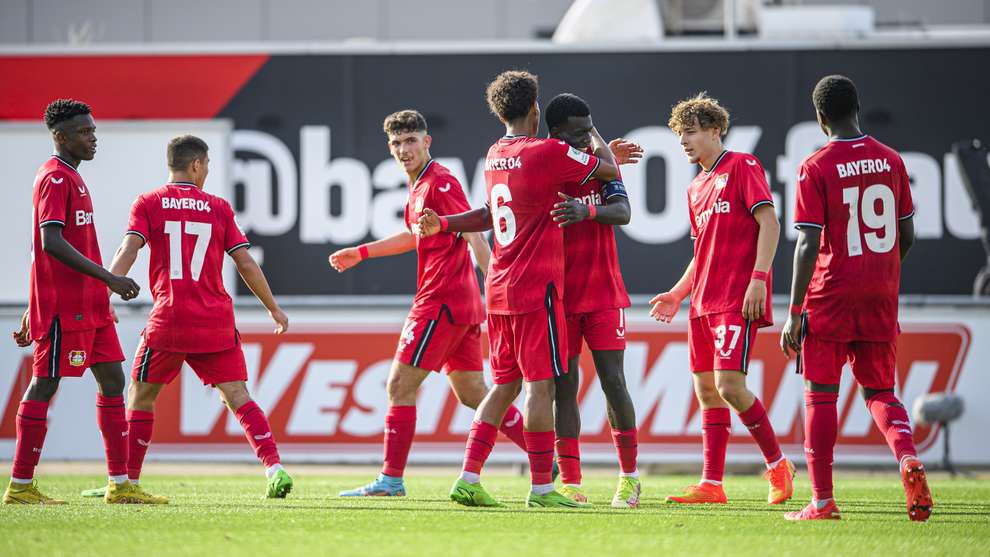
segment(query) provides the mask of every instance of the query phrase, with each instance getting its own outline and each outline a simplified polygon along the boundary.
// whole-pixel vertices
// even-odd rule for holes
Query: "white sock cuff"
[[[29,484],[33,482],[33,478],[34,477],[25,479],[23,478],[18,478],[11,476],[10,480],[12,483],[19,484]]]
[[[632,472],[628,473],[620,471],[619,477],[624,477],[639,478],[640,475],[637,469]]]

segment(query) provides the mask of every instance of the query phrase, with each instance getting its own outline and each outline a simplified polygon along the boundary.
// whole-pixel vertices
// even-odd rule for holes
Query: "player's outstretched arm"
[[[754,321],[762,317],[766,311],[765,306],[767,296],[766,277],[772,265],[779,237],[780,226],[773,205],[765,204],[757,207],[754,212],[754,217],[759,227],[756,258],[752,277],[744,297],[742,309],[743,318]]]
[[[113,274],[80,253],[63,238],[61,226],[52,224],[41,228],[41,235],[42,251],[74,270],[104,282],[112,292],[117,293],[123,300],[130,300],[138,295],[140,288],[136,282],[128,277]]]
[[[913,222],[913,217],[909,217],[898,221],[899,250],[900,258],[902,264],[913,244],[915,240],[915,230]]]
[[[802,320],[800,315],[807,289],[813,274],[820,247],[821,229],[810,227],[800,229],[794,254],[790,306],[787,320],[782,330],[780,344],[785,355],[789,357],[792,349],[796,355],[801,349],[800,343]]]
[[[474,256],[475,261],[484,276],[486,276],[490,260],[491,253],[491,249],[484,235],[480,233],[465,233],[464,236]]]
[[[481,208],[453,215],[441,216],[431,209],[425,208],[417,223],[413,227],[413,233],[423,237],[428,237],[441,232],[482,232],[491,229],[493,225],[489,208],[486,206]]]
[[[624,225],[630,222],[631,209],[627,199],[623,197],[615,197],[607,202],[605,206],[587,205],[580,200],[558,191],[558,195],[562,200],[554,205],[551,214],[554,221],[562,228],[586,220],[594,220],[603,224],[616,225]]]
[[[288,329],[288,317],[282,310],[274,298],[267,280],[264,274],[246,248],[241,248],[233,251],[230,255],[235,264],[237,271],[249,288],[268,311],[270,316],[277,325],[274,334],[284,334]]]
[[[690,293],[692,287],[695,267],[695,259],[692,258],[682,276],[671,290],[659,294],[655,296],[650,300],[651,308],[650,314],[655,320],[667,323],[671,323],[680,308],[682,302]]]
[[[343,272],[355,266],[365,259],[369,258],[384,257],[403,253],[416,249],[415,238],[411,232],[405,230],[382,239],[354,247],[344,248],[335,252],[329,256],[329,262],[332,268],[339,272]]]
[[[126,234],[123,239],[115,254],[110,267],[110,273],[123,276],[129,272],[137,258],[139,250],[145,245],[144,239],[134,234]]]

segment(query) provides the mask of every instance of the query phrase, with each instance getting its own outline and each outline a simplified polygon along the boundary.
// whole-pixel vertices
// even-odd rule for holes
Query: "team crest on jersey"
[[[82,350],[73,350],[68,353],[68,360],[70,365],[76,367],[81,367],[85,364],[86,358],[86,352]]]
[[[417,321],[409,319],[406,324],[400,335],[400,344],[403,349],[407,347],[413,343],[415,339],[415,328]]]
[[[715,189],[718,190],[724,189],[726,186],[728,181],[729,175],[728,173],[724,173],[717,176],[715,182]]]

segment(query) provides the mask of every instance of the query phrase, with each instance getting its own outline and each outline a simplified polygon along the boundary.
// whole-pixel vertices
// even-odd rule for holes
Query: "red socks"
[[[98,393],[96,403],[96,412],[98,426],[103,437],[108,471],[109,476],[122,476],[127,474],[127,453],[128,449],[127,438],[128,433],[123,396],[105,396]]]
[[[837,440],[838,428],[837,405],[838,393],[818,392],[805,391],[806,416],[805,421],[805,449],[814,500],[821,501],[833,497],[832,471],[834,446]]]
[[[530,466],[532,485],[541,485],[552,484],[552,470],[554,451],[555,432],[551,431],[536,432],[524,431]]]
[[[725,460],[731,425],[731,416],[728,408],[702,409],[703,471],[701,479],[722,482],[725,466]]]
[[[416,406],[390,406],[385,419],[384,448],[384,459],[383,474],[394,477],[402,477],[404,473],[416,428]]]
[[[767,464],[774,463],[782,458],[782,453],[776,436],[765,409],[760,400],[756,398],[750,408],[738,414],[741,420],[748,429],[750,433],[759,446]]]
[[[249,401],[236,409],[235,414],[245,432],[246,436],[256,455],[266,468],[281,463],[277,448],[268,420],[261,408],[253,401]]]
[[[19,406],[16,418],[16,435],[17,439],[11,476],[21,480],[29,480],[33,478],[35,468],[39,462],[47,430],[47,419],[48,403],[39,401],[22,401]]]
[[[638,431],[636,427],[628,430],[611,430],[613,440],[617,453],[621,471],[625,474],[630,474],[637,471],[638,441]]]
[[[524,423],[522,414],[516,406],[510,405],[503,418],[499,431],[505,435],[524,451],[526,450],[526,446],[524,434]]]
[[[493,425],[486,422],[474,420],[471,430],[467,441],[463,466],[464,471],[476,474],[480,474],[483,466],[490,454],[494,446],[498,431]]]
[[[579,442],[577,438],[559,437],[555,442],[557,462],[560,470],[560,475],[562,483],[566,485],[580,485],[582,480],[580,459]]]
[[[916,456],[917,452],[913,442],[911,426],[905,409],[892,391],[885,391],[877,394],[867,400],[867,405],[876,425],[884,436],[890,448],[899,462],[906,456]]]
[[[145,456],[150,446],[154,422],[154,413],[137,410],[126,410],[126,417],[128,428],[127,445],[128,449],[127,462],[127,475],[131,481],[139,480]]]

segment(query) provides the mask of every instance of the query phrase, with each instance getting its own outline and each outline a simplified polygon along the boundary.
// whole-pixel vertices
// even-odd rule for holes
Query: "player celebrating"
[[[628,197],[621,180],[609,182],[590,180],[582,184],[573,183],[553,210],[554,220],[564,227],[565,270],[564,307],[567,321],[568,373],[556,378],[555,417],[556,453],[563,484],[561,494],[585,503],[587,499],[581,488],[579,438],[581,422],[577,397],[580,385],[578,367],[582,338],[588,343],[606,399],[612,434],[621,467],[619,484],[611,504],[618,508],[639,507],[640,485],[637,467],[637,436],[635,411],[625,383],[623,367],[625,344],[624,310],[630,303],[619,268],[613,226],[628,224],[630,216]],[[574,148],[585,153],[591,145],[593,125],[589,105],[573,94],[561,94],[550,101],[545,110],[545,117],[550,137],[565,141]],[[634,143],[614,139],[609,145],[619,163],[638,162],[643,149]]]
[[[491,367],[495,384],[478,407],[466,447],[463,472],[450,491],[451,500],[469,506],[499,506],[480,484],[480,472],[491,451],[496,437],[496,427],[526,381],[525,437],[533,486],[526,501],[529,507],[585,507],[589,504],[573,501],[554,490],[551,476],[554,446],[553,416],[554,378],[565,374],[566,336],[560,336],[566,325],[561,302],[564,286],[563,231],[550,216],[559,193],[571,183],[583,183],[593,178],[609,181],[618,177],[618,171],[608,147],[593,127],[591,131],[594,154],[582,152],[559,140],[535,137],[539,129],[538,83],[535,75],[520,71],[502,72],[487,88],[486,97],[491,110],[505,126],[506,134],[489,149],[484,166],[489,206],[445,218],[428,209],[420,219],[418,232],[426,237],[440,231],[470,232],[494,229],[495,247],[486,278],[486,298]]]
[[[779,236],[779,226],[763,167],[754,156],[724,150],[722,140],[728,131],[729,114],[717,101],[703,93],[674,106],[668,125],[677,135],[691,163],[699,164],[702,170],[687,188],[694,256],[682,277],[671,290],[653,297],[651,315],[668,324],[677,312],[683,299],[690,293],[689,357],[695,391],[702,410],[703,470],[701,482],[687,488],[683,495],[667,497],[670,503],[727,503],[722,484],[731,421],[728,405],[735,409],[762,451],[768,469],[764,477],[770,482],[768,502],[776,505],[792,497],[794,466],[783,455],[762,402],[747,388],[745,379],[752,345],[758,328],[772,325],[771,296],[771,267]]]
[[[275,300],[263,273],[246,248],[251,245],[235,223],[232,207],[223,199],[202,191],[209,171],[208,145],[201,139],[187,135],[171,139],[166,150],[170,182],[157,189],[139,196],[132,206],[128,229],[110,267],[120,273],[130,269],[140,249],[147,244],[150,249],[150,279],[154,303],[135,356],[128,406],[129,439],[128,474],[132,483],[138,482],[143,461],[150,444],[154,419],[154,403],[161,389],[178,375],[183,363],[187,363],[206,385],[215,386],[242,426],[257,457],[265,465],[268,498],[285,498],[294,484],[281,465],[276,443],[264,411],[252,400],[246,386],[246,366],[232,304],[221,280],[224,254],[231,256],[242,279],[266,308],[277,325],[275,334],[282,334],[288,329],[288,319]]]
[[[401,334],[386,386],[389,402],[385,423],[383,470],[375,481],[356,489],[340,492],[339,496],[405,496],[403,475],[415,432],[417,390],[432,371],[444,370],[458,401],[475,409],[488,391],[481,372],[483,367],[480,325],[485,316],[477,280],[467,247],[471,247],[480,268],[486,272],[490,254],[488,243],[479,233],[445,233],[427,238],[417,237],[407,229],[381,240],[335,252],[329,258],[331,266],[342,273],[369,257],[382,257],[404,253],[415,249],[417,253],[417,292]],[[429,150],[432,142],[425,118],[416,110],[404,110],[388,115],[383,124],[391,155],[409,176],[409,199],[404,211],[407,228],[417,222],[425,206],[448,214],[471,210],[460,183],[445,167],[432,160]],[[502,420],[500,430],[524,450],[523,426],[520,411],[511,405]]]
[[[832,476],[833,450],[837,435],[837,401],[843,364],[848,360],[873,419],[899,462],[910,520],[927,521],[933,505],[924,468],[917,458],[907,413],[894,393],[900,265],[914,241],[913,208],[908,174],[899,153],[861,132],[858,122],[859,102],[856,87],[848,77],[833,75],[820,79],[812,94],[817,120],[830,142],[806,159],[800,167],[796,200],[795,226],[800,232],[795,252],[789,316],[782,331],[781,346],[786,355],[793,349],[806,382],[805,446],[813,494],[812,502],[801,511],[785,513],[788,520],[840,519],[840,512],[833,498]]]
[[[91,193],[77,169],[81,161],[94,159],[96,151],[95,123],[88,105],[71,99],[60,99],[48,104],[45,113],[45,122],[53,137],[55,153],[37,172],[33,194],[33,234],[29,309],[23,316],[20,330],[14,333],[15,342],[22,347],[35,342],[33,377],[18,408],[16,423],[16,445],[11,479],[2,501],[8,504],[65,504],[40,492],[33,477],[46,437],[48,408],[62,377],[79,377],[90,367],[98,385],[97,420],[105,445],[109,478],[107,502],[148,502],[153,498],[129,484],[126,471],[126,425],[123,396],[124,376],[120,363],[124,358],[117,335],[107,289],[128,300],[138,295],[139,287],[132,279],[106,271],[103,267],[95,229]]]

